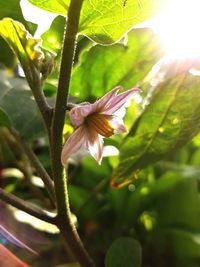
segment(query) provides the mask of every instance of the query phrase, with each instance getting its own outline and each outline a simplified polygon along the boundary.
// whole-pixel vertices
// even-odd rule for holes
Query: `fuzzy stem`
[[[56,224],[56,217],[51,217],[46,214],[43,210],[41,210],[35,206],[30,203],[26,202],[10,193],[6,192],[1,188],[0,189],[0,199],[13,206],[20,210],[21,210],[39,219],[52,224]]]
[[[65,117],[66,108],[67,104],[70,80],[76,43],[76,39],[78,31],[80,13],[83,1],[84,0],[71,0],[68,12],[68,17],[67,24],[64,35],[64,41],[63,46],[61,63],[60,72],[56,102],[52,121],[51,150],[52,170],[54,179],[58,213],[57,220],[58,218],[58,225],[63,236],[68,243],[74,256],[79,262],[81,266],[86,267],[94,267],[94,264],[89,256],[82,243],[79,237],[76,229],[73,223],[71,218],[71,214],[69,206],[69,202],[67,186],[67,178],[63,174],[63,168],[61,162],[62,140],[62,135]]]
[[[50,130],[49,130],[51,126],[53,110],[49,105],[47,102],[42,89],[42,84],[41,79],[37,71],[33,66],[32,70],[32,77],[30,77],[29,72],[28,72],[24,69],[27,81],[31,89],[36,102],[44,121],[48,134],[50,135]]]

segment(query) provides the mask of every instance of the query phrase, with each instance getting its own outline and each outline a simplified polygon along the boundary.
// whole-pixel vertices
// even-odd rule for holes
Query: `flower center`
[[[90,115],[86,118],[86,123],[88,126],[88,127],[93,129],[99,134],[105,137],[109,137],[113,135],[114,133],[114,129],[109,120],[111,116],[106,115],[104,114],[94,113]]]

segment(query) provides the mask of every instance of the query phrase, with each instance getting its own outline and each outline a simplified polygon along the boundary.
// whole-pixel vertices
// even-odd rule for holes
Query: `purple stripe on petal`
[[[113,99],[106,104],[102,113],[107,114],[112,114],[114,113],[122,107],[131,96],[135,93],[139,92],[141,90],[137,88],[132,88],[134,89],[131,89],[114,97]]]
[[[68,160],[71,155],[77,151],[78,151],[82,144],[84,144],[86,136],[85,127],[81,126],[76,130],[75,131],[68,139],[65,144],[62,150],[61,157],[61,161],[64,167],[65,166],[66,166]]]
[[[109,92],[98,100],[93,104],[95,110],[99,112],[100,112],[105,109],[103,108],[110,103],[114,97],[116,97],[117,92],[122,88],[119,86],[116,87]]]
[[[72,108],[69,114],[70,118],[71,121],[73,125],[77,127],[83,124],[84,122],[85,117],[86,117],[94,111],[94,107],[93,104],[84,104],[86,105],[82,105],[77,107]]]

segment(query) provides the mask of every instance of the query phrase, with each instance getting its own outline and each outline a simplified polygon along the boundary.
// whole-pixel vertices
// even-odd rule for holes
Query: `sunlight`
[[[44,32],[48,30],[53,20],[57,15],[41,9],[33,5],[27,0],[21,0],[20,3],[20,4],[24,18],[28,21],[30,21],[38,25],[37,31],[36,31],[34,36],[37,38],[39,38]]]
[[[171,57],[175,58],[192,57],[192,58],[200,56],[200,35],[199,33],[200,17],[199,13],[200,9],[200,1],[196,0],[171,0],[158,18],[153,21],[153,27],[158,34],[160,35],[164,45],[166,51]]]

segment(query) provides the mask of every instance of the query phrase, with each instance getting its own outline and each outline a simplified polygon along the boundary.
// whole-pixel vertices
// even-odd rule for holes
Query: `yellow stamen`
[[[86,121],[85,121],[88,126],[88,127],[93,129],[99,134],[105,137],[109,137],[113,135],[114,133],[114,129],[109,120],[107,115],[103,114],[94,113],[90,115],[86,118]]]

